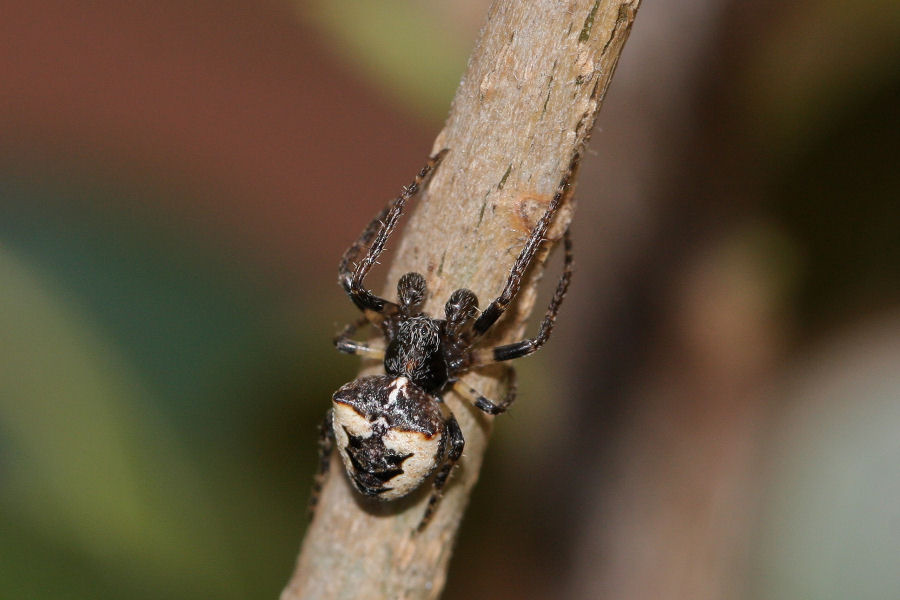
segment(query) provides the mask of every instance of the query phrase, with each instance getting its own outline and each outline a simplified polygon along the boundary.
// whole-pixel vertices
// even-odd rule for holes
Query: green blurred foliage
[[[447,106],[457,87],[471,49],[469,35],[461,35],[452,22],[437,20],[435,7],[411,0],[365,0],[349,3],[315,0],[297,5],[301,14],[332,38],[331,50],[341,56],[347,64],[355,66],[359,74],[396,104],[432,120],[441,120],[446,117]]]
[[[323,325],[315,331],[295,330],[290,314],[280,314],[272,291],[195,240],[180,239],[140,218],[126,218],[89,207],[105,204],[96,190],[82,192],[36,189],[24,185],[0,184],[4,219],[0,220],[0,325],[4,358],[0,366],[0,587],[5,597],[98,598],[102,597],[235,598],[276,593],[296,551],[314,449],[301,447],[297,430],[314,430],[330,388],[344,376],[317,358],[307,340],[326,347],[332,329],[325,319],[307,321]]]

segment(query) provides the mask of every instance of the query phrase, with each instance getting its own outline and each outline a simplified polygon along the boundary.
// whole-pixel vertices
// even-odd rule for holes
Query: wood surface
[[[443,305],[453,290],[465,286],[476,292],[482,309],[501,291],[510,268],[531,229],[550,200],[573,157],[583,151],[640,2],[574,0],[570,2],[547,0],[524,2],[500,0],[492,5],[445,124],[435,141],[432,152],[445,148],[451,150],[420,196],[408,207],[407,225],[388,242],[394,257],[382,295],[394,300],[396,281],[408,270],[425,274],[431,294],[424,308],[430,315],[443,316]],[[307,531],[293,576],[281,596],[282,600],[377,599],[436,599],[443,588],[455,538],[471,489],[475,486],[493,420],[449,392],[445,398],[458,420],[467,441],[464,454],[448,483],[446,492],[431,524],[421,533],[414,533],[431,490],[429,483],[410,497],[389,504],[367,500],[353,490],[335,456],[316,514]],[[543,269],[539,263],[531,271],[517,301],[489,338],[487,344],[522,339],[535,299],[534,286]],[[490,369],[466,378],[489,398],[503,397],[504,369]],[[571,201],[559,213],[537,262],[541,263],[572,217]],[[421,164],[409,165],[410,180]],[[545,307],[538,306],[533,321],[538,321]]]

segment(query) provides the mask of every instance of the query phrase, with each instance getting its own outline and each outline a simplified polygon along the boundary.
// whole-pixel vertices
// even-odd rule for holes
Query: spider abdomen
[[[420,486],[442,462],[444,451],[444,418],[437,400],[405,377],[371,376],[358,379],[340,388],[333,396],[333,427],[336,444],[345,467],[355,487],[363,494],[385,500],[392,500],[405,496]]]

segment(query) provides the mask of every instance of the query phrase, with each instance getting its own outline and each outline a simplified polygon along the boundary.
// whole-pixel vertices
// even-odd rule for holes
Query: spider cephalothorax
[[[578,156],[573,159],[545,213],[536,224],[514,264],[501,294],[479,315],[477,296],[467,288],[454,291],[446,303],[442,320],[425,315],[419,310],[427,295],[426,279],[418,273],[407,273],[398,281],[396,303],[376,296],[363,285],[365,277],[383,249],[406,203],[445,156],[447,149],[430,158],[411,185],[378,214],[341,259],[339,281],[355,305],[364,313],[361,319],[347,326],[335,340],[338,350],[352,354],[362,354],[383,359],[386,375],[361,377],[345,385],[335,393],[320,434],[320,467],[310,504],[314,509],[335,444],[353,484],[360,493],[384,500],[402,498],[417,488],[434,473],[434,489],[419,527],[423,528],[431,517],[453,466],[461,456],[465,441],[455,418],[441,397],[446,390],[455,389],[482,411],[495,415],[505,411],[515,398],[515,382],[502,402],[491,401],[463,382],[462,377],[468,372],[491,363],[513,359],[533,353],[547,341],[572,274],[572,253],[568,231],[564,234],[565,268],[536,337],[487,349],[478,344],[518,294],[521,282],[566,194]],[[372,325],[382,333],[387,345],[382,348],[351,340],[351,335],[362,325]]]
[[[446,383],[448,373],[442,350],[441,338],[444,333],[441,322],[423,315],[406,317],[398,325],[395,336],[390,342],[385,350],[384,365],[386,372],[391,375],[407,377],[418,386],[429,392],[437,391]]]

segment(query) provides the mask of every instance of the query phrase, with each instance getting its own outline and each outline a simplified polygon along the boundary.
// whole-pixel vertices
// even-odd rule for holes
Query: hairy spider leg
[[[319,450],[319,466],[316,474],[308,503],[308,512],[310,519],[314,514],[320,498],[321,492],[329,470],[331,457],[334,449],[335,441],[332,422],[333,416],[333,410],[329,408],[323,421],[320,427],[318,444]]]
[[[538,332],[537,336],[512,343],[491,348],[478,350],[473,353],[472,367],[483,366],[495,362],[505,361],[529,355],[541,348],[550,337],[560,307],[568,289],[573,271],[573,252],[570,234],[567,228],[563,238],[564,248],[564,266],[563,271]]]
[[[360,327],[371,324],[366,316],[362,316],[355,321],[347,325],[342,332],[335,337],[333,341],[337,350],[343,353],[358,355],[364,355],[373,358],[380,359],[384,359],[384,348],[377,348],[369,346],[367,343],[361,342],[351,339],[351,337]]]
[[[581,156],[577,152],[573,157],[546,211],[538,221],[512,267],[504,288],[499,296],[488,305],[475,322],[473,326],[473,332],[476,339],[485,334],[496,321],[500,318],[517,295],[520,289],[522,281],[540,246],[554,218],[569,190],[571,178],[574,174]]]
[[[443,494],[443,489],[453,468],[463,453],[465,442],[462,432],[454,416],[451,414],[444,423],[446,444],[444,462],[435,475],[433,483],[433,492],[429,499],[421,520],[415,531],[422,532],[430,521]]]
[[[456,381],[452,388],[467,399],[477,408],[490,415],[497,415],[506,411],[516,398],[517,392],[517,377],[514,369],[508,368],[509,376],[507,392],[502,401],[496,403],[490,400],[473,387],[461,380]]]
[[[418,273],[410,272],[401,277],[398,283],[399,313],[400,317],[408,317],[420,314],[419,308],[427,294],[427,285],[424,277]],[[348,325],[334,338],[333,342],[337,350],[344,353],[356,355],[363,355],[377,359],[383,359],[385,355],[385,347],[372,347],[368,343],[355,340],[351,338],[358,329],[366,325],[373,325],[368,315],[364,315]],[[383,332],[389,339],[393,338],[396,315],[388,315],[381,323]]]
[[[406,202],[418,192],[423,182],[439,164],[449,150],[443,149],[429,159],[424,167],[419,171],[414,180],[371,221],[357,241],[349,247],[342,257],[339,267],[339,281],[355,305],[373,320],[374,316],[369,312],[382,313],[386,306],[397,308],[396,304],[372,294],[364,285],[364,279],[383,251],[387,240],[396,226]],[[365,248],[365,254],[360,260],[360,255]]]

